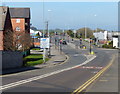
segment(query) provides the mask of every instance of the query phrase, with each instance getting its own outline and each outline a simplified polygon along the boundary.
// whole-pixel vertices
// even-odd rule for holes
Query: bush
[[[115,49],[115,47],[113,47],[113,41],[111,41],[108,45],[106,44],[103,45],[102,48],[106,48]]]

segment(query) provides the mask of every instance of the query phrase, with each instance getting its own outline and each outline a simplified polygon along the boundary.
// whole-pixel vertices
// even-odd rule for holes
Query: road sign
[[[49,48],[50,46],[50,39],[48,38],[41,38],[40,41],[40,48]]]

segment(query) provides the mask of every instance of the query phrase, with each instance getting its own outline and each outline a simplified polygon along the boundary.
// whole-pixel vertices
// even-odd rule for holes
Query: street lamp
[[[84,30],[85,36],[85,40],[87,37],[87,17],[85,17],[85,32]]]
[[[87,17],[84,19],[86,20],[85,25],[85,40],[87,37]],[[95,14],[94,16],[96,17],[98,15]]]
[[[48,37],[50,41],[51,44],[51,39],[49,29],[49,25],[50,19],[50,15],[49,13],[48,18],[47,25]],[[49,57],[50,55],[50,43],[49,45]],[[51,12],[51,10],[48,10],[48,12]]]
[[[45,20],[44,15],[45,17],[44,10],[45,9],[44,6],[45,8],[44,4],[44,0],[43,1],[43,39],[45,36],[44,37],[45,33],[45,29],[44,31],[45,23],[44,25]],[[43,48],[43,60],[45,64],[46,52],[46,48]]]
[[[48,16],[47,26],[48,26],[48,25],[50,21],[50,13]],[[48,29],[48,37],[50,37],[49,27],[46,28]],[[51,12],[53,10],[48,10],[48,12]]]
[[[86,30],[87,27],[85,25],[85,40],[87,37],[87,28]]]
[[[98,43],[98,35],[97,28],[97,24],[96,27],[96,31],[97,35],[96,40],[96,46]],[[94,17],[98,16],[96,15],[95,13]]]

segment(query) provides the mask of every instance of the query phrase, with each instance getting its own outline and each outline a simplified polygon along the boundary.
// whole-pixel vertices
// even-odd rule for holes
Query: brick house
[[[11,33],[8,33],[14,31],[12,30],[12,26],[10,17],[9,8],[4,6],[0,6],[0,50],[9,50],[9,47],[12,46],[12,40],[10,40],[10,39],[13,39],[11,38],[10,37],[9,41],[7,40],[5,40],[11,36],[12,37],[12,35],[8,35]],[[6,37],[6,32],[8,34]],[[8,45],[5,44],[8,43]]]
[[[30,33],[30,8],[10,8],[10,12],[12,25],[14,31],[21,32],[26,32]]]
[[[24,50],[22,51],[29,49],[28,45],[29,47],[30,46],[29,43],[29,42],[28,43],[27,45],[27,42],[25,41],[31,41],[29,40],[31,39],[26,39],[29,38],[30,34],[30,8],[10,8],[10,13],[12,25],[13,30],[14,34],[14,42],[15,40],[14,44],[18,50]]]

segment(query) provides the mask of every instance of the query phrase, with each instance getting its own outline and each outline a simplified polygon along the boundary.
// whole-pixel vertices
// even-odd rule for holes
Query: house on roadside
[[[108,35],[107,37],[108,33],[109,32],[105,31],[103,32],[96,32],[92,34],[96,37],[94,38],[97,38],[99,40],[107,40]]]
[[[9,7],[4,6],[0,6],[0,75],[5,72],[3,71],[6,69],[13,68],[17,68],[22,66],[23,64],[22,60],[23,56],[21,52],[15,51],[12,50],[13,46],[14,48],[13,41],[13,32],[11,20],[10,16]]]
[[[99,31],[101,32],[97,32],[93,33],[94,37],[98,40],[96,41],[99,41],[100,44],[106,44],[108,40],[109,41],[112,41],[112,34],[113,36],[112,32],[104,31],[105,32]]]
[[[14,44],[16,47],[16,49],[21,50],[24,52],[25,51],[29,49],[31,45],[30,41],[31,43],[30,32],[30,8],[16,8],[12,7],[11,9],[10,7],[10,13],[12,25],[13,30],[14,34],[14,41],[17,41],[15,42],[14,43]]]
[[[26,32],[30,33],[30,8],[10,8],[10,12],[12,25],[14,31],[21,32]]]
[[[12,31],[13,33],[11,21],[10,17],[9,8],[5,6],[0,6],[0,50],[9,50],[10,48],[11,46],[12,48]]]

